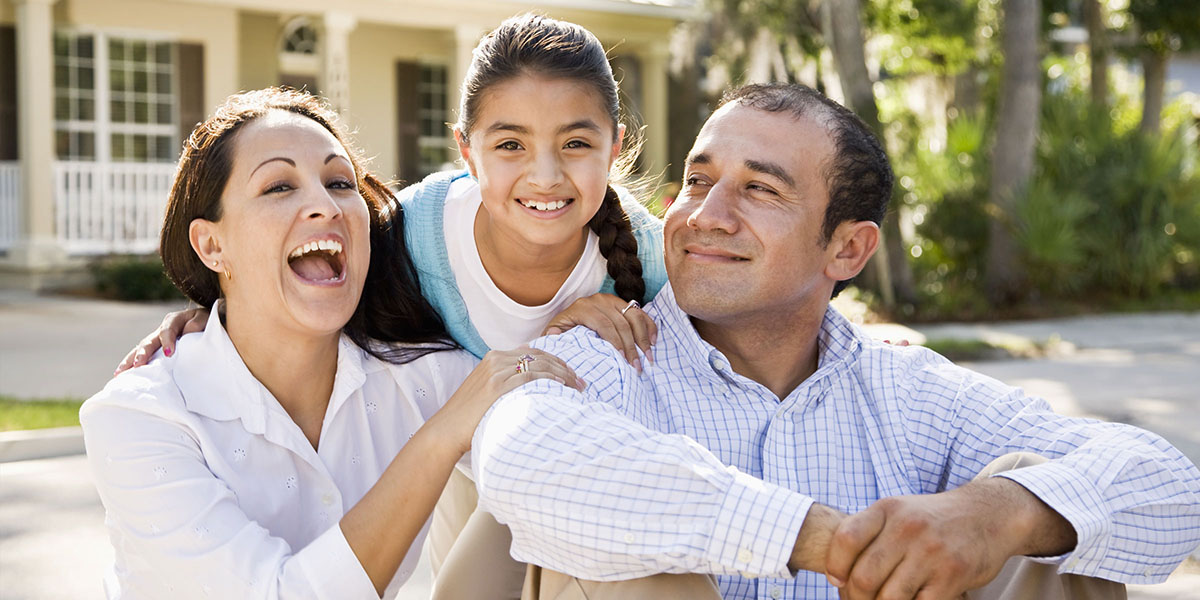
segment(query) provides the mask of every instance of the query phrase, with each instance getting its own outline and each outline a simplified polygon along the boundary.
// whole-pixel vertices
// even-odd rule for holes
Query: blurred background
[[[284,84],[322,94],[338,109],[379,175],[401,186],[457,164],[452,134],[461,81],[479,38],[509,16],[532,10],[588,27],[607,47],[621,87],[624,118],[643,143],[637,165],[647,204],[659,210],[678,192],[682,160],[725,88],[748,82],[786,81],[807,83],[856,111],[884,140],[898,179],[880,253],[837,306],[878,337],[924,344],[976,369],[1045,398],[1060,412],[1128,422],[1156,431],[1200,462],[1200,106],[1200,2],[1188,0],[342,0],[0,0],[0,599],[100,597],[99,575],[113,558],[82,451],[77,415],[80,402],[103,386],[122,354],[184,301],[165,277],[156,255],[158,232],[179,151],[191,128],[232,92]],[[1165,585],[1133,587],[1131,599],[1193,597],[1200,584],[1200,563],[1192,558]],[[403,598],[427,598],[430,581],[422,569]]]

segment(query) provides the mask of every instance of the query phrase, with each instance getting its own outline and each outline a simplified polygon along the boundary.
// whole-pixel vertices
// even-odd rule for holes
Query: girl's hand
[[[209,311],[198,308],[192,308],[167,314],[164,318],[158,329],[151,333],[141,340],[137,346],[128,353],[114,371],[114,376],[128,369],[145,365],[156,351],[162,348],[166,356],[170,356],[174,353],[176,341],[185,334],[204,331],[209,315]]]
[[[551,379],[582,392],[585,384],[566,363],[557,357],[540,350],[523,346],[509,351],[489,351],[473,370],[434,418],[442,417],[443,424],[450,432],[450,439],[459,445],[464,453],[468,450],[475,429],[485,413],[499,397],[525,383],[538,379]]]
[[[652,346],[657,338],[657,326],[636,302],[627,302],[614,295],[598,293],[575,301],[550,321],[542,335],[550,335],[563,333],[576,326],[582,325],[594,331],[624,354],[628,362],[641,372],[641,365],[637,349],[642,350],[648,362],[653,363]]]

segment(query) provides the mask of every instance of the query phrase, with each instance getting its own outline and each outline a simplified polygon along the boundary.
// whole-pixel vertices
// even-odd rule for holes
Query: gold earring
[[[232,281],[232,276],[230,271],[227,265],[225,265],[224,268],[224,274],[226,278],[230,281]]]

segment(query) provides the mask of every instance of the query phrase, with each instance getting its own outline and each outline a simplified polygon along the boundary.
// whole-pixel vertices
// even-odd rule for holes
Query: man
[[[611,581],[661,573],[716,573],[724,598],[952,598],[990,582],[1012,556],[1040,557],[1059,572],[1122,582],[1161,582],[1200,541],[1200,472],[1160,437],[1132,427],[1054,415],[1042,400],[951,364],[929,350],[876,344],[829,306],[829,299],[860,271],[879,243],[878,226],[891,193],[892,175],[880,145],[853,114],[804,86],[766,85],[732,91],[702,129],[686,162],[684,187],[665,217],[665,254],[670,283],[645,310],[659,326],[653,364],[640,375],[611,346],[581,328],[534,343],[566,360],[589,385],[582,395],[555,383],[529,383],[498,402],[476,431],[472,454],[481,506],[513,529],[513,557],[589,580]],[[995,460],[1020,451],[1050,460],[971,481]],[[1042,597],[1043,592],[1016,591],[1012,597]]]

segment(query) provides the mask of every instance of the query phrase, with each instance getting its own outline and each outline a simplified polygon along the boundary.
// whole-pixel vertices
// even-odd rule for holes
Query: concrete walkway
[[[1055,337],[1074,351],[1044,359],[977,362],[970,367],[1047,398],[1060,412],[1131,422],[1163,435],[1197,463],[1200,459],[1200,314],[1163,313],[1148,315],[1107,315],[1045,321],[976,325],[941,325],[910,328],[897,325],[870,325],[872,336],[921,342],[936,338],[1025,339],[1039,341]],[[113,557],[103,526],[103,512],[91,483],[84,456],[0,463],[0,599],[101,598],[100,576]],[[104,386],[117,362],[134,343],[159,324],[165,312],[184,306],[180,303],[149,305],[55,297],[0,291],[0,393],[25,398],[71,397],[85,398]],[[1190,562],[1180,569],[1164,585],[1131,587],[1130,599],[1143,600],[1196,598],[1200,585],[1200,569]],[[402,600],[428,598],[430,582],[427,569],[420,569],[401,595]]]

